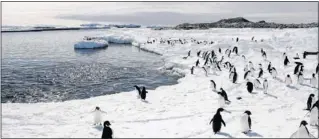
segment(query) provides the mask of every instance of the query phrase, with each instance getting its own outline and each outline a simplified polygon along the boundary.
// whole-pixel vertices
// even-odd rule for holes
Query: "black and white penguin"
[[[146,93],[148,93],[148,91],[146,91],[145,87],[143,87],[141,93],[141,99],[144,100],[146,99]]]
[[[254,86],[256,90],[261,84],[259,80],[257,79],[254,80]]]
[[[266,95],[268,91],[268,82],[266,78],[263,83],[263,90]]]
[[[299,72],[298,77],[298,82],[299,84],[303,84],[304,79],[303,74],[302,72]]]
[[[251,125],[252,125],[250,116],[251,114],[252,113],[248,110],[246,110],[243,114],[240,119],[241,128],[240,129],[242,133],[247,134],[249,130],[250,131],[251,129]]]
[[[254,39],[254,35],[251,40],[253,41]]]
[[[314,100],[314,94],[310,94],[307,101],[307,106],[306,110],[309,110],[309,112],[311,108],[315,101]]]
[[[219,53],[221,53],[221,48],[219,48]]]
[[[188,55],[189,58],[191,55],[191,50],[189,50]]]
[[[137,94],[137,98],[139,99],[141,95],[141,91],[140,86],[139,88],[136,84],[134,87],[136,88]]]
[[[216,90],[216,83],[212,80],[209,81],[211,82],[210,86],[213,91]]]
[[[314,74],[313,72],[312,77],[310,81],[310,83],[312,87],[316,87],[318,85],[318,81],[315,76],[315,72]]]
[[[270,74],[271,72],[271,62],[269,62],[267,69]]]
[[[194,66],[191,66],[193,67],[189,70],[191,70],[191,74],[195,73],[194,72]]]
[[[200,57],[200,55],[201,51],[198,51],[197,54],[198,57]]]
[[[247,78],[250,73],[249,69],[246,73],[245,71],[244,78],[245,79],[249,79]]]
[[[259,68],[263,69],[261,68],[263,68],[261,62],[259,65]]]
[[[292,80],[289,74],[288,74],[285,79],[285,84],[288,86],[292,84]]]
[[[106,115],[106,112],[101,110],[100,107],[97,106],[93,112],[94,114],[94,125],[102,125],[102,113],[105,113]]]
[[[249,82],[248,81],[246,85],[247,87],[247,91],[250,93],[252,93],[253,89],[253,83]]]
[[[300,70],[301,64],[297,64],[295,68],[294,69],[294,74],[296,75]]]
[[[298,130],[291,135],[290,138],[315,138],[314,136],[310,134],[306,126],[308,123],[304,120],[302,121],[301,122]]]
[[[232,82],[235,83],[237,82],[237,76],[238,76],[236,71],[231,72],[233,73],[233,75]]]
[[[209,124],[213,123],[212,126],[213,131],[216,135],[217,132],[220,132],[222,124],[225,126],[226,126],[226,124],[223,119],[220,113],[224,111],[229,113],[231,113],[222,108],[218,108],[216,113],[212,119],[211,120]]]
[[[200,64],[199,59],[196,61],[196,67]]]
[[[233,49],[233,51],[237,56],[238,54],[238,47],[235,46]]]
[[[222,89],[224,88],[220,88],[221,92],[221,94],[225,99],[225,101],[232,102],[228,100],[228,98],[227,94],[225,90]]]
[[[236,42],[240,41],[239,40],[238,36],[236,39]]]
[[[258,78],[261,78],[263,75],[263,69],[261,67],[258,75]]]
[[[273,66],[271,69],[271,74],[273,78],[276,78],[277,74],[277,72],[275,68]]]
[[[311,109],[310,110],[310,121],[309,121],[312,126],[318,125],[318,114],[319,104],[319,100],[317,100],[313,105]]]
[[[290,63],[288,57],[286,55],[284,62],[284,66],[285,66],[289,65],[287,64]]]
[[[262,55],[262,56],[264,59],[265,61],[267,59],[267,55],[265,51],[264,51]]]
[[[109,121],[105,121],[104,124],[103,132],[102,135],[102,139],[112,139],[113,138],[112,135],[113,137],[113,132],[111,128],[110,129],[110,125],[111,125]]]
[[[252,69],[254,68],[253,64],[250,60],[249,62],[249,68]]]

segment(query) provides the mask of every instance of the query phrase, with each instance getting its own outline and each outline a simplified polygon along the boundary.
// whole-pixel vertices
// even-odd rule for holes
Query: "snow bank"
[[[95,106],[100,106],[102,110],[108,112],[103,117],[111,122],[115,138],[151,138],[155,137],[184,138],[223,138],[227,137],[246,138],[255,138],[259,137],[272,138],[287,138],[298,129],[301,120],[309,121],[309,116],[304,115],[308,112],[303,110],[306,106],[306,102],[309,94],[314,93],[316,99],[318,95],[318,89],[309,87],[308,79],[315,70],[318,62],[316,55],[300,61],[304,63],[305,85],[296,84],[297,78],[293,75],[294,63],[284,69],[282,53],[286,52],[292,64],[295,54],[310,50],[318,50],[318,28],[312,29],[285,29],[281,30],[271,29],[220,29],[179,31],[175,30],[156,31],[148,29],[111,29],[107,33],[116,36],[125,36],[140,44],[140,48],[159,53],[165,62],[164,69],[181,72],[185,75],[176,85],[164,86],[159,87],[154,90],[148,90],[147,102],[143,102],[136,98],[136,91],[126,92],[110,95],[91,98],[83,100],[75,100],[60,102],[29,104],[7,103],[2,105],[2,137],[12,138],[19,137],[37,137],[76,138],[80,137],[91,138],[100,138],[103,128],[93,126],[93,116],[90,112],[94,110]],[[228,79],[229,73],[225,68],[215,74],[211,73],[206,76],[201,68],[195,68],[194,75],[190,75],[190,68],[197,61],[196,50],[214,50],[218,55],[218,60],[223,55],[218,53],[219,46],[223,50],[234,46],[238,46],[239,56],[231,55],[231,59],[225,56],[225,61],[229,61],[235,65],[238,73],[238,83],[234,84]],[[266,70],[269,60],[277,70],[278,79],[273,79],[269,73],[265,70],[264,77],[268,80],[269,87],[268,91],[269,95],[263,94],[263,89],[255,89],[256,94],[247,94],[243,70],[248,61],[253,61],[255,68],[260,62]],[[226,123],[226,127],[222,127],[221,134],[214,135],[209,122],[218,108],[217,94],[211,90],[209,80],[214,80],[218,88],[223,87],[226,92],[231,103],[225,107],[232,114],[222,113],[223,118]],[[216,43],[210,45],[206,45],[189,43],[184,45],[177,44],[173,46],[165,44],[143,44],[150,38],[184,38],[188,40],[192,38],[200,40],[212,40]],[[250,110],[252,114],[252,132],[246,135],[240,133],[240,117],[245,110]],[[292,88],[286,87],[283,81],[287,73],[291,74],[294,83]],[[260,52],[261,47],[267,52],[268,61],[263,61]],[[317,128],[308,126],[309,132],[318,138]],[[191,49],[191,57],[184,59],[183,58]],[[255,36],[256,42],[251,41],[251,36]],[[239,42],[231,41],[239,36]],[[241,55],[245,55],[247,60],[242,60]],[[205,62],[200,58],[200,67]],[[265,42],[259,42],[262,38]],[[236,100],[240,96],[242,100]],[[292,47],[287,50],[287,46]]]
[[[75,44],[74,47],[76,49],[93,49],[100,48],[104,48],[108,46],[108,42],[107,41],[99,40],[89,40],[91,41],[84,40],[86,41],[81,41]]]

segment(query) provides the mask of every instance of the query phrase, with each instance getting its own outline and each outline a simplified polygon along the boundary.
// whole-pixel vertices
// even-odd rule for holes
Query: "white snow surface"
[[[315,71],[318,61],[316,56],[309,56],[305,59],[300,59],[304,64],[304,85],[297,84],[297,78],[293,74],[294,66],[292,57],[299,53],[300,57],[303,51],[318,51],[318,28],[309,29],[218,29],[181,31],[175,30],[156,31],[149,29],[110,29],[112,36],[119,36],[111,41],[134,42],[141,44],[145,43],[148,38],[181,38],[214,41],[213,45],[194,44],[190,43],[182,45],[178,43],[174,46],[156,43],[140,45],[141,48],[158,53],[165,59],[165,67],[186,75],[179,79],[177,85],[163,86],[159,87],[154,90],[148,90],[147,103],[136,98],[136,91],[126,92],[80,100],[73,100],[62,102],[25,104],[20,103],[2,103],[2,137],[9,138],[17,138],[21,137],[36,138],[44,137],[57,138],[100,138],[102,134],[102,127],[93,126],[93,116],[91,112],[97,106],[107,113],[102,115],[103,120],[109,120],[114,133],[114,138],[137,138],[166,137],[175,138],[179,137],[186,138],[221,138],[234,137],[238,138],[247,137],[287,138],[297,131],[302,120],[309,122],[310,117],[304,115],[308,112],[305,109],[308,96],[313,92],[318,99],[318,88],[311,88],[310,83],[311,76]],[[230,59],[226,55],[224,61],[229,61],[236,66],[238,77],[237,84],[233,84],[228,78],[229,74],[228,70],[222,68],[223,72],[217,72],[217,76],[211,73],[206,77],[204,72],[196,67],[193,75],[190,74],[190,69],[198,59],[195,53],[199,50],[214,50],[220,60],[221,56],[218,52],[219,47],[224,51],[231,46],[238,46],[239,57],[232,54]],[[244,74],[245,61],[241,57],[244,53],[247,65],[249,60],[254,63],[255,68],[261,62],[265,72],[263,77],[268,79],[268,95],[263,94],[263,89],[253,89],[258,94],[249,94],[246,89],[246,82],[243,78]],[[222,113],[223,118],[226,123],[226,127],[222,127],[220,134],[214,134],[209,123],[218,108],[218,94],[212,91],[210,87],[210,80],[215,80],[218,91],[221,86],[226,92],[231,103],[224,108],[232,113]],[[251,111],[252,131],[246,135],[240,132],[240,117],[246,109]],[[261,47],[267,54],[267,58],[278,71],[277,79],[273,79],[266,69],[269,62],[263,61],[260,51]],[[287,52],[291,64],[284,68],[282,52]],[[293,81],[292,87],[287,87],[284,82],[286,74],[290,74]],[[317,128],[307,124],[310,133],[318,138]],[[183,59],[189,50],[193,51],[190,58]],[[257,43],[251,41],[252,35],[257,39]],[[231,41],[237,37],[239,37],[239,42]],[[200,57],[200,66],[205,62]],[[236,100],[240,96],[242,100]],[[257,69],[255,76],[259,73]],[[264,38],[264,42],[259,41]]]
[[[108,42],[103,40],[84,40],[82,41],[81,41],[75,44],[74,47],[76,49],[90,49],[99,48],[103,48],[108,46]]]

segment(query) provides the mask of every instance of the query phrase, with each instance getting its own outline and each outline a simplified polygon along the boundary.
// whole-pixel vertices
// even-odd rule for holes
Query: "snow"
[[[100,48],[104,48],[108,46],[108,42],[107,41],[99,40],[93,40],[87,41],[89,40],[83,40],[85,41],[81,41],[75,44],[74,47],[76,49],[91,49]]]
[[[149,29],[111,29],[104,38],[113,42],[133,42],[143,49],[161,54],[165,62],[165,69],[186,75],[179,79],[177,85],[163,86],[159,87],[154,90],[148,90],[147,103],[136,98],[136,91],[124,92],[116,94],[96,97],[82,100],[74,100],[63,102],[42,103],[30,104],[2,103],[2,137],[10,138],[29,137],[43,138],[47,137],[58,138],[100,138],[102,134],[102,127],[93,126],[93,116],[92,112],[97,105],[108,114],[102,114],[104,120],[110,120],[115,138],[151,138],[155,137],[172,138],[207,138],[244,137],[287,138],[297,131],[301,121],[305,120],[309,123],[310,117],[305,115],[308,111],[304,111],[308,97],[313,92],[318,99],[318,88],[310,87],[310,80],[318,63],[317,56],[310,56],[299,61],[304,62],[304,85],[297,84],[297,78],[293,74],[294,66],[292,57],[305,51],[318,51],[318,28],[310,29],[220,29],[179,31],[175,30],[156,31]],[[225,61],[229,61],[236,66],[238,77],[237,84],[233,84],[229,79],[229,71],[223,68],[221,72],[209,73],[207,77],[201,68],[194,68],[194,75],[190,75],[190,69],[198,59],[195,52],[199,50],[214,50],[220,60],[222,55],[218,53],[219,46],[223,51],[237,45],[239,56],[232,54],[230,59],[225,55]],[[222,126],[221,133],[214,135],[209,123],[218,108],[218,94],[210,90],[210,80],[215,80],[217,91],[222,86],[226,92],[231,103],[224,108],[232,113],[221,113],[227,127]],[[262,89],[254,89],[255,94],[249,94],[246,89],[246,82],[243,78],[245,65],[251,60],[256,69],[254,73],[256,78],[259,71],[257,67],[261,62],[265,72],[263,77],[268,79],[268,95],[264,94]],[[145,43],[148,38],[166,38],[181,38],[214,41],[213,45],[208,45],[188,43],[183,45],[177,44],[173,46],[159,43],[151,44]],[[252,131],[246,135],[240,132],[240,118],[246,109],[251,111]],[[269,60],[277,71],[277,79],[272,78],[267,69]],[[318,137],[318,129],[307,124],[310,134]],[[290,74],[292,81],[291,87],[287,87],[284,82],[286,74]],[[281,55],[286,52],[291,63],[287,67],[283,66],[284,57]],[[262,47],[267,54],[267,61],[263,61],[260,51]],[[191,57],[183,59],[189,50],[191,50]],[[250,41],[253,35],[258,42]],[[237,37],[239,37],[239,42],[231,41]],[[200,66],[205,62],[200,57]],[[246,61],[240,56],[246,55]],[[243,99],[236,100],[237,96]],[[264,38],[264,42],[259,41]],[[253,82],[253,77],[249,77]]]

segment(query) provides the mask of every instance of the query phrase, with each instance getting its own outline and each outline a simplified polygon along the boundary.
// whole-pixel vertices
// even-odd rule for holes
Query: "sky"
[[[83,23],[123,24],[158,25],[175,25],[183,23],[193,23],[214,22],[224,18],[243,17],[254,22],[264,20],[268,22],[285,23],[303,23],[318,22],[318,2],[2,2],[2,25],[53,25],[74,26],[78,26]]]

